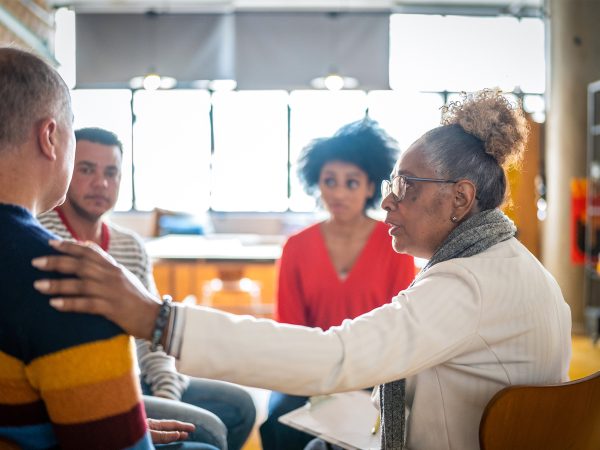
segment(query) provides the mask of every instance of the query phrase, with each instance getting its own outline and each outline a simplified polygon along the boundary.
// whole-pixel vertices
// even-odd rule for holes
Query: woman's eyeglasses
[[[381,192],[384,199],[391,194],[392,194],[394,201],[399,202],[403,200],[406,194],[407,186],[407,181],[435,182],[436,183],[449,183],[453,184],[457,182],[457,180],[427,178],[426,178],[398,175],[389,180],[383,180],[381,186]]]

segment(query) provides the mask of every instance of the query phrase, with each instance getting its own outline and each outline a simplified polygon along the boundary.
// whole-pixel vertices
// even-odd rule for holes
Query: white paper
[[[282,423],[320,438],[328,442],[350,450],[378,450],[380,446],[380,439],[379,432],[373,436],[371,432],[379,413],[372,403],[370,394],[365,391],[353,391],[344,393],[333,394],[325,397],[321,396],[312,404],[308,403],[304,406],[282,416],[278,419]]]

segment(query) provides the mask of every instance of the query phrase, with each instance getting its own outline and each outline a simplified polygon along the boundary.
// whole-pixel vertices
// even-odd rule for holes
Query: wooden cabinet
[[[188,260],[161,259],[154,262],[154,277],[160,294],[168,294],[178,301],[183,301],[186,297],[194,296],[196,304],[210,306],[239,314],[249,314],[259,317],[272,317],[275,298],[276,266],[274,262],[256,263],[232,262],[211,262]]]
[[[542,125],[528,118],[530,130],[529,138],[525,150],[522,164],[509,170],[507,174],[509,186],[509,201],[503,208],[504,212],[514,221],[517,228],[517,237],[528,249],[531,253],[540,259],[540,222],[537,216],[537,202],[539,198],[536,186],[537,180],[540,174],[540,159],[541,137],[543,132]]]
[[[261,317],[272,317],[275,298],[276,263],[281,254],[281,238],[255,235],[218,235],[206,236],[184,235],[167,235],[152,240],[146,243],[146,247],[154,262],[154,275],[160,294],[169,294],[178,301],[188,300],[200,305],[210,306],[239,314],[249,314]]]

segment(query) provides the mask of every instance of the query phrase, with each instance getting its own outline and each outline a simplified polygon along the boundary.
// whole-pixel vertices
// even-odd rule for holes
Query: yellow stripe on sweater
[[[25,369],[32,386],[42,392],[56,390],[72,388],[85,384],[93,384],[120,377],[130,372],[134,367],[134,350],[131,338],[127,335],[119,335],[113,338],[82,344],[52,353],[35,359]]]
[[[130,372],[118,378],[105,381],[94,384],[59,390],[46,391],[43,396],[51,420],[56,423],[66,425],[93,421],[128,412],[141,400],[141,392],[138,379],[132,369]]]
[[[31,403],[40,399],[39,393],[32,388],[26,378],[25,371],[25,366],[23,362],[1,351],[0,352],[0,403],[5,404],[14,405]]]
[[[5,379],[11,380],[10,379],[14,380],[23,378],[25,365],[22,361],[0,350],[0,379],[7,380]]]
[[[40,399],[39,393],[33,389],[25,379],[21,380],[0,380],[0,404],[16,405],[32,403]]]

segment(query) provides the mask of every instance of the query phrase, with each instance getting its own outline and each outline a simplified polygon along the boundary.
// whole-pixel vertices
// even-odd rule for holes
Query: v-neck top
[[[317,327],[327,330],[332,326],[340,325],[344,319],[356,317],[389,302],[398,292],[408,287],[415,275],[414,262],[411,256],[397,253],[393,250],[387,226],[378,221],[351,269],[342,280],[337,273],[328,252],[320,224],[313,225],[290,237],[285,244],[278,265],[279,272],[276,311],[276,317],[280,322]]]

